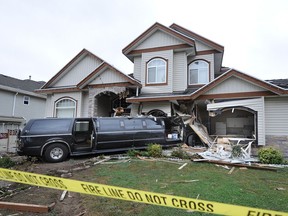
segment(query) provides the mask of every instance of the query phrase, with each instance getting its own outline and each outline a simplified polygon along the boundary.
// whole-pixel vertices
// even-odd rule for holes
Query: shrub
[[[0,167],[4,168],[8,168],[13,167],[16,163],[13,161],[12,161],[10,157],[5,157],[7,156],[0,158]]]
[[[162,157],[162,146],[159,144],[149,144],[147,149],[149,156],[154,157]]]
[[[240,157],[242,154],[241,150],[241,146],[239,145],[234,145],[236,146],[232,146],[232,157]]]
[[[139,150],[131,149],[130,148],[127,152],[127,155],[130,157],[135,157],[139,155],[141,155]]]
[[[277,150],[271,147],[267,148],[263,148],[259,150],[258,155],[260,162],[266,164],[281,164],[283,161],[283,156],[280,151]]]
[[[180,148],[176,148],[178,149],[173,150],[171,154],[172,157],[174,157],[182,159],[189,159],[191,158],[188,153]]]

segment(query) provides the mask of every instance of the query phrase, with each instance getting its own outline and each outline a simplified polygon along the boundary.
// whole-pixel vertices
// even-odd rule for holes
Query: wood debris
[[[232,174],[233,170],[234,172],[235,167],[232,167],[228,173],[229,175]]]
[[[42,213],[47,213],[49,210],[49,206],[40,205],[28,204],[22,203],[4,202],[1,201],[0,204],[0,208],[8,209],[10,210],[23,211],[27,212]]]
[[[184,163],[183,165],[178,168],[178,170],[180,170],[185,167],[188,163]]]

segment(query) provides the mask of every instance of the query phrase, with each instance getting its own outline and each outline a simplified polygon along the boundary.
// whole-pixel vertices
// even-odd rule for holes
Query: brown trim
[[[76,92],[82,91],[82,90],[76,87],[72,87],[70,88],[54,89],[43,89],[35,90],[35,92],[40,93],[46,93],[44,94],[53,93],[62,93],[69,92],[73,92],[78,91]]]
[[[24,203],[6,202],[1,201],[0,204],[0,208],[3,209],[7,209],[15,211],[27,212],[36,213],[48,213],[49,211],[49,206],[42,205],[28,204]],[[15,213],[14,215],[16,215]]]
[[[187,69],[187,86],[190,87],[200,87],[198,88],[202,87],[207,84],[210,83],[211,79],[211,62],[210,62],[205,59],[193,59],[189,64],[188,62]],[[204,84],[189,84],[190,79],[189,74],[189,66],[195,61],[200,61],[198,60],[204,61],[208,63],[208,72],[209,78],[208,83]]]
[[[81,51],[71,60],[55,75],[40,89],[44,89],[51,85],[61,74],[65,72],[66,69],[70,66],[79,58],[83,55],[89,55],[95,58],[97,58],[101,61],[103,62],[103,60],[97,56],[85,49],[84,49]]]
[[[196,55],[205,55],[219,53],[217,50],[204,50],[202,51],[198,51],[197,50]]]
[[[127,98],[126,101],[130,103],[143,102],[149,102],[162,101],[179,100],[191,100],[189,96],[172,96],[168,97],[161,97],[145,98]]]
[[[189,44],[195,46],[195,44],[194,40],[176,31],[161,24],[156,22],[156,23],[149,28],[145,31],[128,45],[122,50],[122,52],[124,55],[128,55],[129,52],[130,54],[130,49],[132,49],[137,43],[141,42],[141,40],[147,36],[149,36],[149,32],[150,33],[157,30],[161,30],[169,34],[171,34]]]
[[[190,37],[205,43],[210,46],[221,52],[224,52],[224,46],[223,46],[212,41],[204,37],[189,30],[185,28],[174,23],[168,27],[175,30],[179,32]]]
[[[168,59],[166,59],[162,57],[154,57],[152,58],[146,62],[145,75],[145,86],[161,86],[168,85]],[[161,59],[165,61],[166,63],[166,81],[163,83],[150,83],[146,82],[148,81],[148,63],[156,59]]]
[[[271,96],[276,95],[276,94],[269,91],[260,91],[256,92],[247,92],[231,93],[213,94],[206,95],[202,95],[197,98],[198,100],[215,99],[223,99],[230,98],[228,99],[235,98],[239,98],[254,97],[267,96]]]
[[[183,44],[179,45],[175,45],[159,47],[150,48],[135,50],[133,50],[126,55],[135,55],[143,53],[151,52],[155,52],[167,50],[172,50],[170,49],[174,50],[179,49],[191,48],[191,46],[187,44]]]
[[[127,87],[131,86],[131,83],[127,82],[123,83],[115,83],[99,84],[95,84],[89,85],[86,87],[91,88],[96,88],[111,87],[115,86],[120,87]]]
[[[54,101],[53,112],[53,117],[57,117],[56,114],[56,102],[57,104],[60,100],[67,99],[73,100],[75,103],[75,116],[73,117],[77,117],[78,104],[78,100],[75,99],[69,96],[65,96],[61,97]]]
[[[112,66],[106,62],[104,62],[97,68],[81,81],[77,84],[77,87],[80,88],[85,87],[85,86],[89,80],[94,79],[92,78],[103,70],[107,69],[108,68],[117,73],[123,78],[133,85],[140,86],[141,88],[141,84],[134,80],[128,76],[123,74],[123,73]]]

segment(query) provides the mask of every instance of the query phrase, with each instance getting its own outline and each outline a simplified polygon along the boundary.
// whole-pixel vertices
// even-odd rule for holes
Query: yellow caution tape
[[[93,183],[61,178],[19,171],[0,168],[0,179],[3,180],[44,187],[76,192],[98,196],[142,203],[162,206],[202,212],[225,215],[242,216],[288,216],[288,213],[269,210],[248,207],[201,200],[169,195],[125,188]]]

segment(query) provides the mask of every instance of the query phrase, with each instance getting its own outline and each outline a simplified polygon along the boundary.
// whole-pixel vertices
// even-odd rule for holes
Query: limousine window
[[[30,133],[33,134],[43,134],[48,133],[53,134],[53,133],[57,134],[61,133],[65,133],[69,132],[69,128],[71,124],[72,119],[44,119],[42,120],[34,121],[32,125],[31,124]]]
[[[104,120],[100,119],[99,122],[99,126],[98,124],[97,122],[97,127],[98,127],[100,131],[113,131],[122,130],[119,119],[115,118],[116,119],[106,119]]]
[[[160,121],[154,121],[151,119],[146,119],[145,122],[146,120],[147,129],[161,129],[162,127],[162,122]]]
[[[125,129],[130,130],[137,129],[135,130],[143,129],[142,123],[142,119],[124,119],[124,121]]]
[[[75,131],[78,132],[82,132],[89,131],[89,121],[77,121],[75,124]]]

